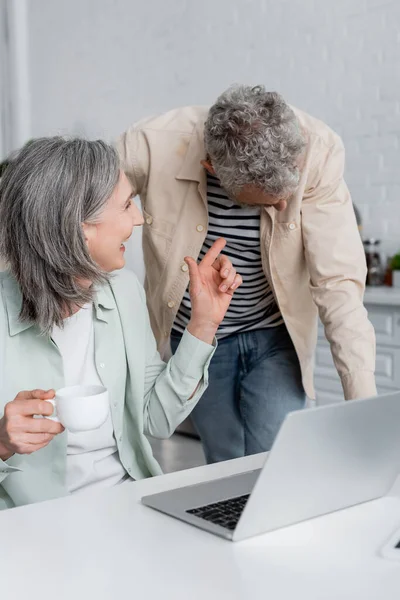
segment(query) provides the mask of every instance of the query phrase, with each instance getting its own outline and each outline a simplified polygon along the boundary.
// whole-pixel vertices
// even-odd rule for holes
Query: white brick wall
[[[209,103],[231,82],[261,83],[284,94],[287,100],[324,120],[342,135],[347,149],[347,179],[355,201],[363,214],[365,234],[385,239],[385,248],[391,252],[400,247],[400,0],[201,0],[136,0],[36,0],[29,3],[30,57],[33,135],[48,134],[61,130],[112,137],[138,117],[188,103]]]

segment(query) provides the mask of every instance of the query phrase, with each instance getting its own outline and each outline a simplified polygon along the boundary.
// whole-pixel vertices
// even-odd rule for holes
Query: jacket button
[[[204,226],[200,224],[198,224],[196,228],[196,229],[198,232],[202,232],[204,230]]]
[[[295,223],[290,223],[289,225],[289,229],[292,230],[294,230],[296,227]]]
[[[170,300],[167,305],[168,305],[169,308],[173,308],[175,305],[175,301]]]
[[[150,216],[147,216],[146,219],[145,218],[147,224],[150,225],[152,224],[153,220],[154,219]]]
[[[181,270],[184,272],[187,272],[189,268],[187,264],[185,263],[184,262],[181,266]]]

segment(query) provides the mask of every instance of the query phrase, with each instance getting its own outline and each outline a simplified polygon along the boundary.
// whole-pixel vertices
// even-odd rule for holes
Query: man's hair
[[[224,92],[210,109],[205,125],[205,147],[222,187],[234,198],[245,185],[251,184],[276,197],[285,197],[293,193],[298,184],[300,175],[297,162],[305,146],[305,140],[297,118],[293,111],[277,92],[266,92],[263,86],[234,85]]]
[[[50,333],[53,325],[62,326],[63,320],[76,305],[81,306],[93,299],[93,290],[79,286],[79,280],[88,280],[94,283],[102,283],[108,280],[107,276],[91,258],[84,237],[82,223],[96,222],[103,209],[108,198],[112,195],[119,178],[119,160],[115,150],[102,141],[88,141],[81,139],[66,139],[61,137],[35,139],[12,156],[0,182],[0,257],[4,260],[19,286],[22,296],[20,319],[35,323],[42,333]]]

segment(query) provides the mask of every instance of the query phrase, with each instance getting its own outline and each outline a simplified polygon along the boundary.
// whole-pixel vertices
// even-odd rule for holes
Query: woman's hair
[[[285,197],[293,193],[299,183],[299,170],[297,162],[305,146],[305,140],[295,113],[277,92],[266,92],[263,86],[234,85],[224,92],[210,109],[205,125],[205,147],[222,186],[233,199],[245,185],[250,184],[274,196]]]
[[[78,282],[84,280],[98,284],[108,281],[107,274],[91,259],[83,232],[82,223],[95,223],[117,184],[119,176],[119,161],[116,151],[103,141],[88,141],[81,139],[66,139],[62,137],[52,137],[33,140],[12,156],[0,182],[0,255],[17,281],[22,295],[21,320],[34,322],[43,333],[50,333],[53,325],[61,326],[65,317],[71,314],[74,306],[81,306],[93,300],[93,288],[86,289]]]

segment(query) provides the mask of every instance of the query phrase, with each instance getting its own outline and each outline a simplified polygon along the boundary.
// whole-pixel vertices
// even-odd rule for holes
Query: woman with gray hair
[[[56,497],[83,490],[108,486],[161,473],[146,436],[169,437],[180,422],[190,413],[208,385],[208,366],[214,351],[213,341],[217,329],[241,280],[227,258],[217,258],[226,242],[218,239],[198,266],[192,257],[185,257],[191,283],[192,315],[175,356],[166,364],[159,358],[149,321],[143,289],[133,274],[123,270],[125,242],[144,219],[134,203],[131,184],[120,169],[116,151],[103,142],[55,137],[34,140],[13,157],[0,182],[0,257],[7,263],[7,271],[0,274],[0,509]],[[106,386],[109,396],[108,418],[99,428],[89,431],[67,431],[57,420],[49,419],[53,412],[52,400],[56,389],[83,384]],[[221,264],[229,275],[220,274]]]

